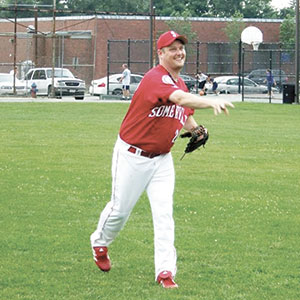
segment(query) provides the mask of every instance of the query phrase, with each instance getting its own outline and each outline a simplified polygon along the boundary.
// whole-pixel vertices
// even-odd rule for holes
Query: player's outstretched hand
[[[227,115],[229,114],[228,106],[229,107],[234,108],[234,106],[231,102],[223,100],[215,100],[214,102],[213,100],[211,104],[214,111],[214,114],[217,115],[223,112]]]

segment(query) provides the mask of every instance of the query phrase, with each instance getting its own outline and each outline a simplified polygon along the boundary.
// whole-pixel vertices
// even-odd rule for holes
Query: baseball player
[[[159,64],[146,73],[134,95],[127,113],[122,123],[114,149],[112,163],[112,189],[111,198],[102,212],[96,230],[91,236],[91,244],[95,262],[102,271],[110,271],[111,263],[108,254],[108,247],[114,240],[127,221],[133,208],[145,189],[150,202],[154,228],[155,280],[165,288],[177,288],[174,278],[176,273],[176,263],[177,257],[174,242],[173,197],[175,178],[172,156],[170,151],[181,129],[191,131],[198,125],[193,117],[194,109],[212,108],[216,115],[222,112],[228,113],[228,107],[234,107],[229,101],[206,100],[201,97],[188,93],[188,89],[179,75],[185,61],[186,55],[185,46],[187,39],[172,30],[161,35],[157,42]]]

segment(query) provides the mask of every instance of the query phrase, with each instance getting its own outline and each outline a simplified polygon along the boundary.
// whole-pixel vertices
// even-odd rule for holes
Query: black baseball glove
[[[190,139],[187,145],[184,153],[181,159],[183,158],[186,153],[190,153],[199,148],[202,146],[204,147],[209,137],[209,134],[207,130],[204,126],[200,125],[199,125],[190,132],[187,132],[180,135],[181,138],[190,137]]]

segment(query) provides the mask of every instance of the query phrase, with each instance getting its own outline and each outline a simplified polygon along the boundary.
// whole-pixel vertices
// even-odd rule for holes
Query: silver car
[[[218,84],[217,90],[221,93],[231,94],[234,93],[238,93],[239,85],[239,77],[237,76],[221,76],[214,79]],[[256,83],[250,79],[246,78],[244,78],[244,93],[257,93],[255,94],[267,93],[268,91],[266,86],[260,85]],[[242,91],[242,86],[243,80],[241,77],[241,82],[240,91]]]
[[[0,73],[0,95],[13,95],[14,93],[14,82],[13,77],[14,75],[10,73]],[[16,78],[15,79],[15,91],[16,95],[25,95],[30,93],[30,89],[28,88],[26,88],[25,84]]]
[[[89,93],[92,95],[102,95],[107,94],[107,77],[104,77],[99,79],[91,81],[91,85],[89,89]],[[119,82],[120,78],[121,78],[122,74],[116,74],[109,76],[109,94],[116,95],[122,95],[122,83]],[[130,93],[132,94],[134,93],[143,77],[143,76],[136,74],[131,74],[130,87]]]

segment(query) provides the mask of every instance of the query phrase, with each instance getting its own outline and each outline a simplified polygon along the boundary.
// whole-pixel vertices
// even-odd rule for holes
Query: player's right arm
[[[231,102],[224,100],[211,100],[204,97],[200,97],[196,95],[182,91],[183,90],[176,90],[169,96],[169,100],[178,105],[188,107],[194,109],[212,108],[214,110],[214,114],[217,115],[224,111],[225,114],[229,114],[228,108],[226,107],[230,107],[234,108],[234,106]]]

